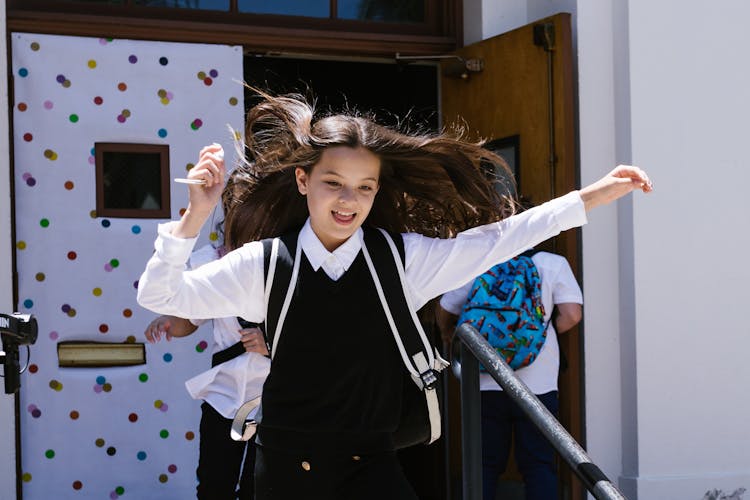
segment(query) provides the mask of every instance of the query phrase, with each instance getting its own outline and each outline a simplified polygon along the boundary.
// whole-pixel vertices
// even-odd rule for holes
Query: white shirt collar
[[[312,267],[317,272],[322,266],[326,273],[334,279],[338,279],[352,264],[362,247],[363,230],[359,227],[356,232],[333,252],[329,252],[320,241],[312,229],[309,217],[299,234],[299,242]]]

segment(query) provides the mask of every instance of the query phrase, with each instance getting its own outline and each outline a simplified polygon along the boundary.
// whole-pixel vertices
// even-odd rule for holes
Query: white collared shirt
[[[415,233],[404,234],[406,292],[410,303],[417,309],[433,298],[462,285],[487,269],[563,231],[586,223],[585,208],[578,191],[566,195],[499,222],[470,229],[450,239],[431,238]],[[140,305],[158,313],[190,318],[238,316],[259,323],[265,319],[263,248],[261,242],[251,242],[219,259],[192,271],[185,271],[185,264],[197,238],[185,239],[171,236],[171,223],[160,224],[153,255],[139,281],[138,300]],[[322,268],[333,279],[339,278],[352,263],[362,245],[361,229],[332,253],[325,249],[309,226],[309,220],[300,234],[299,245],[315,269]]]

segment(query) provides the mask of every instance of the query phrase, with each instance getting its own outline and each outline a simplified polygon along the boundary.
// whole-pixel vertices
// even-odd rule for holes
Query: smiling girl
[[[265,318],[263,245],[257,240],[292,233],[302,254],[295,290],[263,391],[263,417],[257,433],[256,498],[260,500],[293,498],[323,500],[416,499],[400,468],[391,437],[399,422],[404,368],[362,252],[364,224],[389,230],[404,247],[405,296],[415,310],[487,269],[564,230],[586,224],[586,210],[610,202],[634,190],[652,191],[648,176],[638,167],[619,166],[598,182],[512,217],[510,202],[500,197],[479,166],[503,161],[480,145],[448,134],[410,135],[381,126],[363,116],[337,115],[318,117],[303,97],[261,95],[262,100],[248,112],[243,150],[249,155],[239,167],[251,172],[255,179],[226,216],[226,229],[237,238],[226,243],[237,250],[192,272],[183,269],[200,230],[218,201],[224,186],[225,167],[220,146],[205,146],[188,177],[205,180],[205,186],[189,185],[189,205],[181,220],[160,225],[154,252],[139,282],[138,302],[157,313],[188,317],[238,316],[261,324]]]

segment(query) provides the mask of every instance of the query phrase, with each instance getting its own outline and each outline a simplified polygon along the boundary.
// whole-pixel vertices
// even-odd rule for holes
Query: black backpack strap
[[[410,303],[406,293],[404,264],[405,254],[401,235],[388,233],[383,230],[363,226],[364,234],[363,254],[369,268],[403,362],[414,383],[425,394],[430,426],[426,442],[434,442],[441,434],[440,412],[437,391],[438,373],[448,366],[447,362],[440,357],[437,350],[430,343],[417,316],[416,311]]]
[[[238,357],[246,351],[241,341],[238,342],[223,350],[213,354],[212,359],[212,367]],[[273,242],[272,237],[262,240],[264,256],[264,278],[268,276],[269,272]],[[259,327],[264,335],[270,353],[270,348],[266,331],[265,324],[260,324],[248,321],[241,317],[237,316],[238,323],[242,329],[254,328]]]
[[[294,231],[283,235],[276,239],[278,243],[275,252],[271,251],[266,254],[270,264],[266,269],[266,337],[270,346],[269,351],[273,356],[273,350],[277,328],[287,297],[287,293],[292,285],[291,281],[293,276],[299,231]]]

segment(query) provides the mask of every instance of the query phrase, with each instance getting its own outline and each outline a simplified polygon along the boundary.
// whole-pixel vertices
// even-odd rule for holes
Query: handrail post
[[[461,374],[460,378],[461,398],[461,409],[462,423],[461,427],[462,447],[462,500],[482,500],[482,494],[481,403],[479,381],[479,363],[463,342],[460,346]]]
[[[464,397],[463,390],[463,381],[470,358],[476,367],[477,359],[512,400],[519,406],[582,481],[589,492],[598,500],[627,500],[592,461],[576,441],[520,379],[516,377],[514,372],[482,335],[467,322],[456,328],[456,335],[461,342],[462,410]],[[467,435],[466,422],[462,422],[462,438]],[[464,476],[464,488],[467,480]]]

